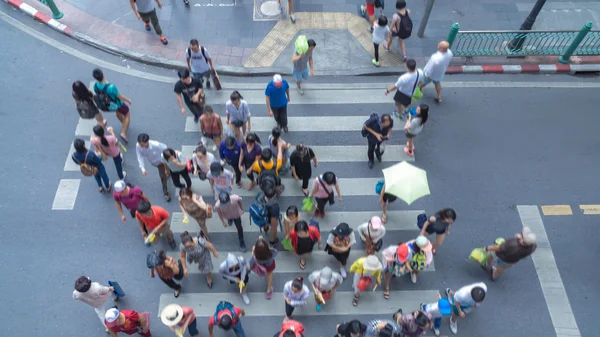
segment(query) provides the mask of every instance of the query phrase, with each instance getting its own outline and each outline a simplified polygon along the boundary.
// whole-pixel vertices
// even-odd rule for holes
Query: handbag
[[[409,106],[412,100],[414,99],[416,100],[422,98],[423,95],[419,88],[419,91],[422,95],[417,98],[413,98],[416,93],[417,85],[419,81],[419,74],[417,70],[417,78],[413,87],[412,91],[413,95],[409,96],[403,93],[398,89],[397,90],[394,96],[394,101],[398,102],[405,106],[405,107]]]
[[[330,193],[328,190],[326,186],[322,180],[320,176],[319,175],[318,180],[319,182],[323,188],[328,194],[328,200],[330,205],[333,205],[335,202],[334,198],[334,194],[333,189]]]
[[[423,94],[419,87],[417,85],[419,81],[419,74],[417,69],[417,79],[413,88],[413,91],[412,100],[420,100],[423,96]]]
[[[367,226],[369,239],[371,243],[372,244],[367,244],[367,250],[372,252],[371,253],[367,255],[372,255],[375,253],[373,252],[378,252],[381,250],[383,243],[383,239],[381,239],[376,243],[373,246],[372,242],[373,242],[370,231],[370,226]]]
[[[254,263],[251,266],[250,270],[255,273],[260,277],[264,277],[267,274],[266,269],[265,267],[261,265],[257,262],[255,257],[253,257],[253,259]]]
[[[361,291],[365,291],[371,286],[372,282],[372,277],[370,276],[365,277],[363,273],[365,272],[361,273],[361,277],[357,283],[356,288]]]
[[[302,204],[302,211],[307,212],[311,212],[314,210],[315,204],[314,200],[311,198],[306,197],[306,198],[303,199]]]

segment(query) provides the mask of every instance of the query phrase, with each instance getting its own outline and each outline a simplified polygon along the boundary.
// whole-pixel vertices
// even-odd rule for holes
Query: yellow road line
[[[541,206],[543,214],[546,216],[569,215],[573,215],[572,210],[570,205],[545,205]]]
[[[580,205],[580,208],[584,215],[599,215],[600,213],[600,205]]]

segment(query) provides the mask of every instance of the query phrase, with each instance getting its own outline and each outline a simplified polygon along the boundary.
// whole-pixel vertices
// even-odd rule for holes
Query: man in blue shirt
[[[95,94],[102,92],[106,86],[106,93],[115,104],[116,116],[122,124],[122,131],[119,137],[126,143],[128,143],[127,134],[130,122],[130,109],[126,103],[131,104],[131,100],[118,91],[116,86],[106,80],[101,69],[97,68],[93,70],[93,78],[98,82],[94,84],[93,90]]]
[[[289,86],[288,82],[282,79],[281,75],[276,74],[268,84],[265,91],[266,100],[266,104],[269,111],[269,116],[274,116],[277,125],[286,132],[288,132],[287,106],[290,101]]]

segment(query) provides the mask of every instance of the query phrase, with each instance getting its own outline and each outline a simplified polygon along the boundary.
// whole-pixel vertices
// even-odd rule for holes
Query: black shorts
[[[391,203],[397,200],[397,197],[393,195],[386,193],[384,193],[383,197],[383,201],[386,203]]]
[[[394,96],[394,102],[395,100],[396,104],[400,104],[405,107],[407,107],[411,104],[412,100],[412,97],[405,94],[397,90]],[[401,113],[400,111],[397,113]]]
[[[248,284],[250,271],[249,270],[245,277],[243,281],[246,285]],[[231,281],[230,280],[230,284],[234,284],[237,282]]]
[[[341,253],[334,252],[328,244],[327,244],[325,248],[325,251],[330,255],[334,256],[338,262],[340,262],[344,267],[347,263],[347,260],[350,254],[351,249],[350,248],[347,252]]]
[[[405,134],[406,138],[411,139],[415,137],[417,135],[412,134],[408,132],[405,132]]]
[[[229,123],[234,126],[240,128],[238,127],[242,127],[245,123],[244,121],[232,121]]]

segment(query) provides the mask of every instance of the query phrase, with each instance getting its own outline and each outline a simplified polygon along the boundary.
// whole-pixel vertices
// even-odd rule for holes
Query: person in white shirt
[[[157,141],[150,140],[149,135],[145,133],[142,133],[138,135],[136,147],[136,153],[139,166],[142,172],[143,176],[148,176],[145,167],[145,159],[149,161],[153,166],[157,167],[162,186],[164,197],[168,203],[171,199],[168,191],[167,180],[170,174],[169,168],[162,161],[162,152],[167,149],[166,145]]]
[[[417,65],[415,59],[408,59],[406,62],[406,66],[407,72],[400,76],[394,85],[385,91],[385,95],[387,95],[391,92],[395,91],[394,99],[396,108],[394,115],[399,118],[403,119],[408,117],[408,108],[412,102],[412,98],[419,82],[424,80],[423,70],[417,69]]]
[[[437,94],[435,101],[439,103],[442,101],[441,96],[441,82],[452,59],[453,55],[452,51],[449,49],[450,45],[447,41],[441,41],[438,45],[438,51],[431,56],[423,70],[424,74],[424,80],[418,85],[421,89],[433,81]]]
[[[211,56],[206,48],[199,45],[198,39],[191,39],[189,48],[186,51],[186,60],[188,69],[192,74],[193,77],[203,82],[206,77],[206,89],[210,89],[210,79],[211,73],[214,69]]]
[[[464,318],[467,313],[471,312],[474,308],[478,307],[485,298],[487,291],[487,286],[482,282],[471,284],[460,288],[457,292],[453,292],[450,288],[446,288],[446,294],[451,305],[452,312],[452,316],[450,320],[450,328],[453,334],[457,334],[457,316]]]
[[[358,226],[357,230],[361,240],[366,243],[366,247],[367,255],[370,255],[380,251],[382,247],[383,242],[383,238],[386,232],[385,228],[382,224],[381,218],[377,216],[373,216],[369,222],[363,224]]]
[[[251,131],[251,124],[250,120],[251,114],[248,104],[236,89],[230,96],[230,100],[226,102],[226,112],[227,124],[231,126],[234,132],[235,137],[238,141],[242,142],[247,135],[247,131]],[[240,126],[242,130],[240,133]]]
[[[207,180],[207,175],[210,171],[210,166],[213,162],[217,161],[215,157],[212,153],[207,152],[205,146],[200,142],[198,146],[194,151],[192,156],[193,170],[193,175],[197,175],[200,180]]]
[[[80,276],[75,283],[75,289],[73,292],[73,298],[89,305],[94,308],[103,325],[106,311],[105,306],[105,302],[111,298],[114,289],[113,287],[103,286],[96,282],[92,282],[90,278],[86,276]],[[119,298],[115,296],[114,299],[115,301]]]
[[[390,31],[388,25],[388,20],[386,16],[382,14],[379,18],[377,22],[373,24],[373,30],[372,35],[374,47],[374,58],[372,62],[376,67],[380,67],[379,58],[379,45],[386,40],[387,36],[388,36]]]
[[[410,156],[414,156],[414,139],[422,130],[424,126],[428,119],[428,106],[425,104],[420,104],[417,108],[414,116],[410,115],[406,123],[404,128],[407,141],[406,146],[404,149],[405,153]]]
[[[309,281],[315,294],[316,310],[321,312],[322,305],[326,303],[321,301],[321,297],[325,302],[332,298],[335,292],[338,287],[343,281],[342,277],[338,272],[333,272],[331,268],[325,266],[323,269],[315,271],[309,275]],[[317,292],[321,292],[321,296],[317,296]]]

